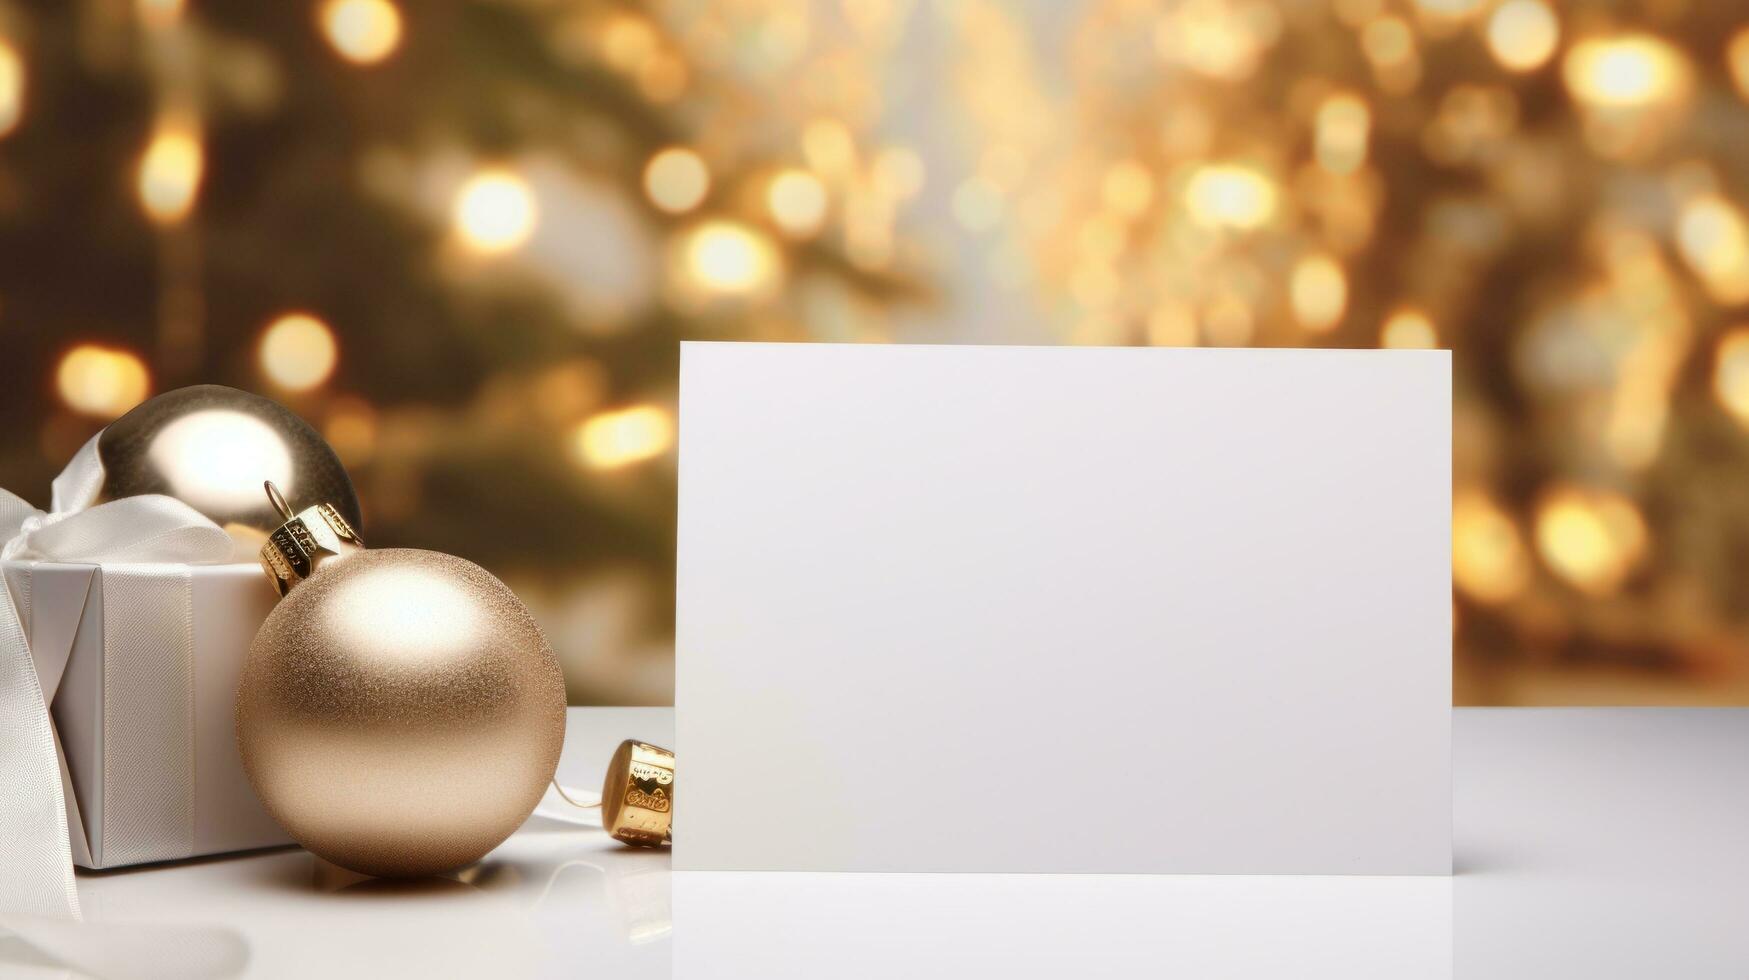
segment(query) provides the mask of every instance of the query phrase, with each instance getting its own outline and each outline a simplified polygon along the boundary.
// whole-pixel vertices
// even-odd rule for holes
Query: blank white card
[[[688,343],[682,348],[678,592],[676,869],[716,870],[1434,874],[1450,873],[1450,356],[1442,351],[1021,348]]]

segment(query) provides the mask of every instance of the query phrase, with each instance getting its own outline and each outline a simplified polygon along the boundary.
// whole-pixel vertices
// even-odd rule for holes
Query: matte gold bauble
[[[310,425],[278,403],[257,395],[220,385],[199,385],[172,390],[147,400],[107,426],[98,438],[98,453],[106,474],[98,502],[145,494],[164,494],[180,499],[222,527],[255,532],[251,549],[284,521],[262,495],[262,480],[271,480],[298,510],[328,502],[356,528],[361,526],[361,514],[352,483],[333,450]]]
[[[565,728],[565,691],[558,660],[522,602],[497,579],[472,563],[446,554],[410,549],[365,550],[333,510],[313,507],[275,531],[263,557],[270,573],[287,593],[257,634],[241,678],[237,707],[238,744],[250,782],[271,816],[299,843],[334,864],[372,876],[413,876],[442,872],[476,861],[510,835],[530,815],[556,770]]]

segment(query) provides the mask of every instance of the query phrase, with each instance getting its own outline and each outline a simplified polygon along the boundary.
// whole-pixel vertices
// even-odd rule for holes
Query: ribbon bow
[[[0,847],[4,848],[0,878],[0,911],[79,918],[60,765],[48,704],[4,574],[0,574]],[[104,474],[94,435],[54,481],[51,511],[43,512],[11,493],[0,489],[0,558],[101,564],[114,562],[204,564],[229,561],[234,547],[228,533],[182,501],[163,495],[141,495],[92,506],[103,484]]]

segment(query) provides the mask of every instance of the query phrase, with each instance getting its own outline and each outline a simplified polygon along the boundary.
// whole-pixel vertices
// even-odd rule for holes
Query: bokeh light
[[[1194,309],[1185,302],[1165,301],[1150,313],[1147,320],[1147,336],[1150,344],[1156,346],[1195,346],[1198,340],[1198,326]]]
[[[1613,491],[1599,490],[1560,484],[1546,492],[1539,503],[1536,516],[1537,551],[1550,569],[1575,588],[1594,595],[1609,595],[1618,590],[1644,554],[1648,536],[1643,517],[1631,500]]]
[[[1341,265],[1329,255],[1320,253],[1304,257],[1295,264],[1290,281],[1290,300],[1297,321],[1308,330],[1320,333],[1333,329],[1342,319],[1347,303],[1347,280]]]
[[[263,373],[276,385],[289,391],[304,391],[317,387],[327,380],[336,366],[338,350],[334,336],[328,325],[310,314],[298,312],[284,314],[272,321],[263,332],[258,349],[258,363]]]
[[[877,154],[873,164],[873,181],[882,193],[896,200],[905,200],[913,197],[920,192],[925,182],[926,168],[919,154],[908,146],[892,146],[882,150]]]
[[[90,344],[81,344],[63,354],[56,371],[56,388],[64,403],[78,413],[102,419],[117,417],[144,400],[149,393],[150,381],[144,362],[133,352]]]
[[[1680,209],[1677,226],[1677,242],[1682,257],[1702,280],[1708,291],[1720,302],[1733,305],[1749,301],[1749,226],[1740,210],[1724,198],[1714,195],[1702,195],[1684,204]]]
[[[1129,159],[1118,162],[1107,171],[1102,186],[1102,198],[1106,207],[1119,216],[1134,218],[1144,213],[1152,202],[1154,195],[1153,179],[1148,169],[1137,160]]]
[[[673,442],[675,433],[672,417],[665,409],[654,405],[639,405],[632,407],[600,413],[585,420],[576,427],[574,435],[575,449],[584,465],[592,469],[608,470],[621,468],[656,457],[667,451]]]
[[[748,226],[728,220],[711,220],[692,228],[682,237],[680,252],[684,280],[706,296],[745,297],[764,293],[771,287],[779,270],[779,259],[770,239]]]
[[[804,155],[813,169],[820,174],[836,179],[848,176],[855,167],[857,155],[855,139],[847,126],[841,120],[830,118],[819,118],[808,123],[802,131],[801,142]]]
[[[534,392],[538,412],[553,424],[568,425],[596,407],[606,397],[609,381],[607,371],[600,362],[592,359],[575,359],[554,365],[542,371],[534,383]]]
[[[137,168],[136,187],[140,202],[149,217],[160,224],[175,224],[184,219],[192,209],[204,172],[204,151],[198,136],[184,124],[166,123],[154,135],[141,158]]]
[[[1487,39],[1489,50],[1502,66],[1512,71],[1523,72],[1534,70],[1547,62],[1555,51],[1559,41],[1560,27],[1556,13],[1542,0],[1507,0],[1495,9],[1488,22]]]
[[[25,96],[25,70],[23,61],[17,50],[7,39],[0,37],[0,137],[7,135],[18,126],[23,112]]]
[[[1740,425],[1749,428],[1749,326],[1737,326],[1724,335],[1717,346],[1712,377],[1713,391],[1718,401]]]
[[[368,464],[375,455],[380,431],[378,412],[371,404],[361,398],[341,395],[333,400],[322,428],[324,437],[346,466],[356,467]]]
[[[792,168],[781,171],[773,177],[768,186],[766,200],[768,210],[773,220],[784,233],[796,238],[807,238],[817,234],[824,223],[828,207],[827,189],[818,178],[806,170]]]
[[[1252,167],[1230,164],[1218,164],[1201,167],[1192,174],[1185,189],[1185,203],[1193,219],[1206,226],[1250,230],[1263,226],[1274,216],[1277,205],[1277,188],[1269,176]]]
[[[1403,308],[1392,313],[1386,320],[1381,329],[1381,347],[1396,349],[1432,349],[1438,346],[1437,330],[1433,321],[1424,311],[1414,308]]]
[[[456,195],[453,211],[454,224],[463,242],[476,251],[487,254],[505,253],[523,245],[533,233],[537,220],[537,209],[533,193],[524,179],[509,170],[492,169],[473,175]]]
[[[1190,0],[1169,5],[1169,13],[1159,20],[1154,36],[1155,50],[1162,60],[1208,78],[1228,82],[1243,81],[1255,73],[1262,56],[1279,31],[1279,15],[1270,4],[1236,5],[1217,0]]]
[[[135,7],[139,14],[142,23],[149,28],[160,29],[178,23],[186,10],[186,0],[137,0]]]
[[[1452,519],[1453,541],[1453,579],[1458,588],[1468,596],[1484,603],[1501,603],[1515,598],[1527,587],[1531,576],[1530,557],[1517,526],[1508,512],[1481,490],[1472,488],[1454,494]]]
[[[1374,16],[1361,30],[1361,49],[1371,63],[1379,86],[1388,93],[1396,95],[1407,94],[1419,84],[1422,70],[1414,32],[1408,21],[1398,15]]]
[[[1432,20],[1444,22],[1458,22],[1471,18],[1482,10],[1487,5],[1487,0],[1414,0],[1415,6]]]
[[[649,198],[659,209],[671,213],[684,213],[697,207],[705,198],[710,188],[710,173],[702,157],[692,149],[672,147],[663,150],[651,157],[643,173],[644,188]]]
[[[645,18],[629,13],[620,13],[609,19],[601,33],[601,50],[608,64],[621,72],[636,73],[655,60],[659,51],[659,39],[652,25]]]
[[[1352,93],[1339,93],[1326,98],[1319,108],[1315,123],[1315,156],[1321,167],[1334,174],[1343,175],[1354,173],[1365,162],[1371,123],[1371,114],[1364,100]]]
[[[1640,108],[1669,101],[1686,87],[1689,70],[1687,60],[1679,50],[1665,40],[1649,34],[1628,34],[1619,36],[1583,40],[1574,45],[1566,56],[1563,67],[1564,83],[1575,98],[1594,106],[1614,108]]]
[[[347,60],[360,65],[368,65],[381,62],[394,52],[400,43],[403,29],[400,11],[390,0],[326,0],[319,9],[319,22],[324,36],[337,53]]]
[[[1732,37],[1727,47],[1727,63],[1737,91],[1742,98],[1749,101],[1749,26],[1736,32]]]

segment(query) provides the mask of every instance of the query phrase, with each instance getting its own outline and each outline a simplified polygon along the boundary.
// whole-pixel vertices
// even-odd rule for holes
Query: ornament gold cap
[[[669,750],[635,740],[626,740],[620,744],[608,764],[601,797],[602,826],[614,839],[636,846],[659,846],[671,841],[674,798],[675,755]]]
[[[313,574],[319,564],[329,558],[342,556],[362,548],[362,540],[336,508],[325,503],[294,513],[277,487],[270,480],[262,484],[269,499],[284,521],[268,538],[260,553],[261,564],[280,595],[285,595],[294,585]]]

